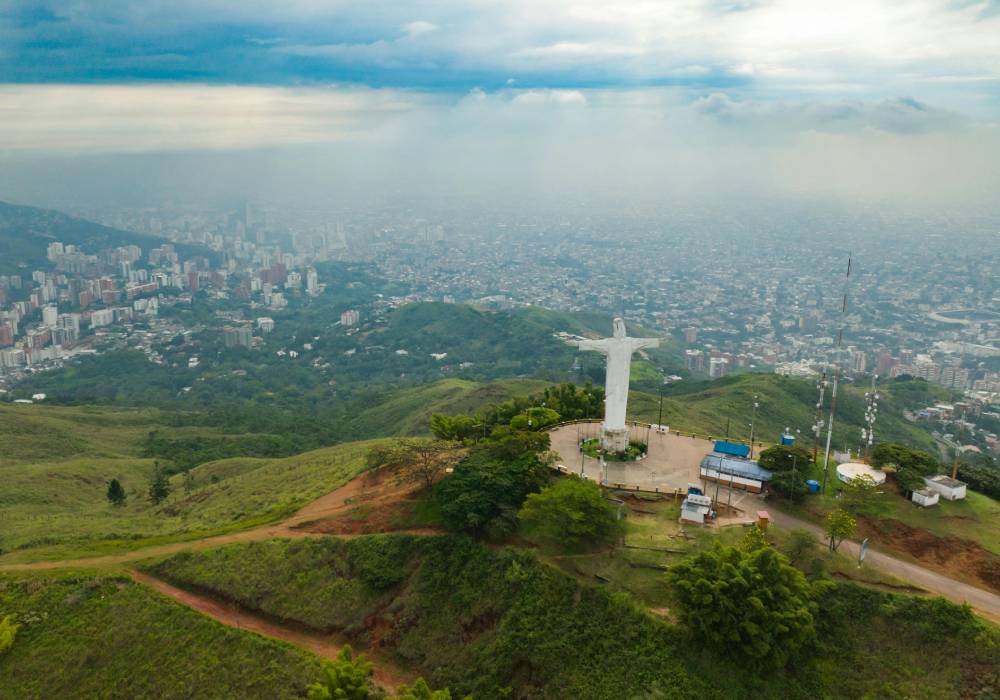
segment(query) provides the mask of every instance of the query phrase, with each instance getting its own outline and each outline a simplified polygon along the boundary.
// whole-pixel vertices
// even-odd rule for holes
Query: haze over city
[[[351,0],[0,0],[0,700],[333,700],[992,700],[1000,689],[1000,0],[421,0],[409,3]]]

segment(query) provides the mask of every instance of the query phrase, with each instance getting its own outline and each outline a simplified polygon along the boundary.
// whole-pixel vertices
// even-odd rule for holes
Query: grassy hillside
[[[404,435],[425,434],[429,432],[428,424],[431,415],[436,412],[451,414],[471,414],[514,397],[528,395],[538,392],[549,386],[549,382],[539,380],[523,379],[500,380],[486,384],[459,379],[447,379],[426,385],[396,390],[387,390],[383,398],[375,405],[360,411],[349,421],[353,431],[359,436]]]
[[[51,210],[0,202],[0,273],[22,273],[26,270],[49,267],[51,263],[47,259],[47,247],[50,242],[57,241],[82,247],[85,253],[96,254],[99,250],[128,245],[138,245],[146,251],[167,242],[163,239],[116,229]],[[184,244],[174,245],[182,255],[201,254],[213,258],[214,252]],[[17,263],[25,263],[27,268],[19,268]]]
[[[320,660],[296,647],[225,627],[128,579],[66,576],[22,578],[0,577],[0,616],[11,615],[22,625],[9,652],[0,656],[0,696],[7,698],[145,698],[180,699],[257,698],[271,700],[302,697],[305,686],[319,677]]]
[[[239,530],[288,516],[303,505],[341,486],[364,469],[364,456],[371,443],[359,442],[309,452],[290,458],[254,461],[252,471],[218,463],[206,468],[207,474],[196,474],[194,489],[187,492],[180,477],[173,479],[174,492],[161,504],[155,507],[146,496],[153,467],[151,460],[129,459],[22,464],[1,468],[0,507],[5,527],[0,533],[1,562],[77,557],[132,549],[150,544]],[[129,496],[125,507],[113,507],[106,499],[107,480],[118,477]]]
[[[822,599],[818,646],[813,659],[796,662],[785,671],[766,674],[697,648],[679,628],[642,610],[628,596],[581,584],[518,550],[492,550],[465,539],[374,536],[349,540],[273,541],[180,555],[150,566],[155,575],[319,629],[343,631],[360,643],[376,644],[403,665],[461,693],[471,693],[479,700],[510,697],[599,699],[614,698],[746,698],[974,697],[996,685],[1000,664],[991,645],[998,642],[970,613],[948,603],[892,595],[834,583]],[[938,653],[947,638],[948,654]]]
[[[754,396],[758,396],[759,405],[755,432],[758,439],[774,443],[786,427],[799,432],[799,443],[812,447],[811,426],[815,419],[815,406],[818,396],[814,382],[768,374],[751,373],[709,382],[682,382],[669,388],[663,399],[663,422],[674,428],[722,437],[728,425],[731,437],[747,440],[749,436]],[[939,400],[943,389],[919,380],[886,383],[878,388],[881,396],[878,419],[875,426],[876,440],[899,442],[937,452],[930,433],[905,419],[901,412],[923,402]],[[834,449],[858,449],[864,418],[866,387],[842,385],[839,391],[833,445]],[[630,416],[638,420],[656,422],[658,414],[658,399],[656,395],[632,392],[629,406]],[[829,407],[829,388],[826,403]]]
[[[0,467],[17,462],[31,462],[54,461],[83,457],[106,458],[139,457],[143,439],[148,431],[162,424],[158,411],[134,410],[121,410],[91,407],[64,407],[0,403]]]

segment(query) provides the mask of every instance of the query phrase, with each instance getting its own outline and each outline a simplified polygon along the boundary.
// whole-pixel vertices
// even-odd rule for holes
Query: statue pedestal
[[[609,429],[602,426],[601,437],[601,444],[604,449],[609,452],[616,453],[625,452],[629,445],[628,428],[614,429]]]

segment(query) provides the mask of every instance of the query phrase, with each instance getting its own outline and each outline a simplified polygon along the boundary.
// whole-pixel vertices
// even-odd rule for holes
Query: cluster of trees
[[[765,450],[759,455],[758,462],[761,466],[771,471],[773,476],[769,486],[776,492],[792,501],[800,501],[808,492],[806,481],[806,476],[813,460],[811,452],[805,448],[797,445],[775,445]]]
[[[597,485],[571,476],[551,481],[550,463],[555,457],[549,450],[549,435],[541,430],[561,419],[559,412],[546,406],[520,407],[521,400],[507,402],[493,411],[492,418],[433,414],[431,421],[434,440],[406,440],[374,446],[367,456],[369,468],[392,468],[415,478],[423,478],[425,486],[430,487],[442,472],[450,472],[436,484],[433,493],[444,524],[453,530],[491,539],[505,538],[521,528],[528,537],[542,545],[577,550],[615,540],[622,530],[615,509]],[[592,399],[591,389],[564,385],[549,395],[559,406],[571,412],[587,410],[581,406]],[[497,416],[510,416],[506,424],[496,423]]]
[[[308,700],[453,700],[450,691],[446,689],[434,690],[420,677],[412,685],[400,687],[397,693],[392,696],[383,695],[373,682],[372,678],[374,666],[362,655],[354,656],[351,646],[346,644],[341,650],[336,660],[323,666],[323,679],[306,687]]]
[[[740,547],[729,547],[716,542],[713,548],[689,557],[673,567],[668,575],[677,603],[676,610],[681,622],[696,639],[724,654],[737,654],[751,664],[772,668],[783,668],[816,638],[815,621],[818,610],[817,597],[822,584],[812,583],[781,554],[769,545],[759,530],[749,534]]]
[[[938,473],[940,466],[938,460],[932,455],[926,452],[890,442],[884,442],[876,445],[871,454],[871,464],[877,468],[894,467],[896,481],[907,493],[923,488],[924,484],[922,476]]]
[[[964,481],[975,490],[1000,500],[1000,464],[991,456],[984,454],[973,454],[959,463],[959,478]]]

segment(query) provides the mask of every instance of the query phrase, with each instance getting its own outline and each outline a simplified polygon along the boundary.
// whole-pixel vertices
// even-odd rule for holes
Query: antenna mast
[[[825,495],[828,476],[828,470],[833,427],[836,408],[837,394],[841,372],[841,352],[848,297],[848,287],[852,263],[852,254],[850,252],[845,280],[843,297],[842,301],[841,322],[838,334],[834,362],[835,366],[831,397],[831,404],[828,423],[824,459],[822,491]]]
[[[813,464],[817,461],[818,456],[819,444],[822,435],[823,423],[823,407],[825,391],[827,385],[826,370],[824,369],[821,377],[817,385],[819,392],[818,402],[816,404],[816,415],[812,430],[814,434],[813,455],[812,454]]]
[[[862,439],[859,453],[863,453],[865,463],[868,463],[871,448],[873,443],[874,435],[873,426],[877,417],[879,395],[876,390],[877,374],[873,373],[870,391],[865,394],[866,400],[865,421],[866,425],[862,428],[861,433]]]

